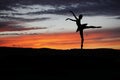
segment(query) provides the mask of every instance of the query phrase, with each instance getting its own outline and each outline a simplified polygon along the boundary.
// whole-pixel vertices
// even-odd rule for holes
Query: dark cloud
[[[11,31],[23,31],[30,30],[43,29],[48,29],[45,27],[39,27],[41,28],[37,27],[33,27],[27,28],[19,26],[21,27],[18,27],[6,26],[2,28],[0,28],[0,32]]]
[[[92,15],[92,16],[96,15],[94,16],[99,15],[112,15],[112,16],[116,15],[120,15],[120,9],[119,11],[120,4],[119,6],[118,1],[114,2],[116,1],[114,0],[115,1],[109,0],[110,1],[106,0],[107,1],[99,0],[94,1],[96,0],[90,0],[82,1],[82,0],[77,3],[77,0],[75,4],[75,2],[74,0],[72,4],[71,2],[71,5],[70,5],[66,3],[67,4],[63,4],[67,7],[63,9],[50,10],[46,11],[33,12],[27,13],[29,14],[33,14],[31,15],[36,14],[63,14],[61,15],[69,14],[70,9],[71,10],[75,12],[76,14],[83,13],[85,15]],[[77,6],[77,7],[72,6],[76,4],[79,4]]]
[[[14,25],[18,24],[18,22],[8,21],[6,22],[0,22],[0,28],[7,26]]]
[[[17,21],[28,22],[41,21],[47,20],[51,18],[47,17],[39,18],[29,19],[20,17],[16,17],[6,16],[1,16],[0,18],[6,20],[8,20],[13,21],[13,20]]]
[[[0,22],[0,32],[11,31],[20,31],[29,30],[42,29],[47,29],[47,27],[29,27],[17,25],[19,23],[17,22],[7,21],[9,22]]]
[[[120,19],[120,16],[116,17],[114,18],[116,19]]]
[[[51,10],[45,11],[31,12],[27,14],[64,14],[62,15],[68,14],[68,11],[71,10],[75,11],[77,13],[84,13],[86,15],[120,15],[120,9],[119,9],[120,7],[119,2],[120,4],[120,0],[3,0],[1,1],[0,2],[0,10],[14,10],[13,7],[19,7],[26,8],[25,5],[44,5],[42,6],[46,5],[55,6],[53,7],[65,6],[65,9],[61,9]],[[76,4],[79,6],[75,7],[75,5]],[[19,14],[21,13],[17,13],[15,14]],[[25,6],[22,6],[23,5]]]

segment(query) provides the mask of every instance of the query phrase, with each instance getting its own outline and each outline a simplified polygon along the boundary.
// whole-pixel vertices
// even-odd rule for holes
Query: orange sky
[[[0,46],[12,47],[16,47],[31,48],[46,48],[61,49],[65,49],[80,48],[80,40],[79,33],[74,33],[70,32],[72,33],[64,33],[50,34],[46,34],[30,35],[21,35],[9,37],[1,37],[0,40]],[[84,48],[90,48],[88,49],[95,48],[107,48],[120,49],[120,38],[118,37],[109,36],[110,33],[106,33],[103,31],[101,35],[101,32],[89,32],[84,34],[85,40],[84,44]]]

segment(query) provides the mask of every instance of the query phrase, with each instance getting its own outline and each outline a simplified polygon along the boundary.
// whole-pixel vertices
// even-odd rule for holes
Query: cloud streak
[[[7,22],[0,22],[0,32],[13,31],[21,31],[30,30],[43,29],[47,29],[47,27],[27,27],[29,26],[25,27],[27,26],[17,25],[21,23],[13,21],[9,21]],[[5,35],[4,33],[3,35]],[[8,35],[8,34],[7,33],[7,35]]]
[[[120,16],[116,17],[114,18],[116,19],[120,19]]]
[[[0,18],[3,19],[11,21],[15,21],[28,22],[41,21],[49,20],[51,18],[47,17],[39,18],[29,19],[20,17],[16,17],[6,16],[1,16]]]

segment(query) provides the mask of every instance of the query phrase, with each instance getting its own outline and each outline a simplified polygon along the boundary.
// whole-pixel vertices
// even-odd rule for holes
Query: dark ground
[[[27,49],[21,48],[9,48],[1,47],[0,50],[0,71],[1,75],[0,80],[6,79],[27,80],[69,80],[84,80],[88,79],[93,80],[111,80],[116,78],[119,79],[120,77],[120,50],[108,49],[89,49],[81,50],[77,49],[67,50],[63,50],[45,49],[47,48],[41,49],[35,49],[25,48]]]

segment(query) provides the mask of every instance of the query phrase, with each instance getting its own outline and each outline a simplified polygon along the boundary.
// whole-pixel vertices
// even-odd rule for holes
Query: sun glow
[[[55,34],[47,34],[31,35],[26,35],[18,36],[10,37],[6,37],[0,38],[0,46],[11,47],[15,47],[30,48],[46,48],[61,49],[67,49],[80,48],[80,38],[79,33],[59,33]],[[115,39],[107,39],[107,40],[103,38],[103,37],[107,36],[107,33],[105,36],[104,32],[103,34],[99,33],[95,34],[93,34],[85,35],[85,37],[84,48],[90,48],[88,49],[99,48],[109,48],[120,49],[120,45],[119,47],[120,41],[119,42],[120,38],[113,40]],[[99,38],[101,38],[102,36],[102,39]]]

